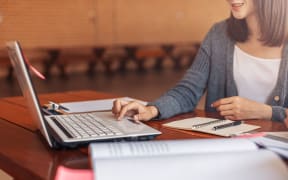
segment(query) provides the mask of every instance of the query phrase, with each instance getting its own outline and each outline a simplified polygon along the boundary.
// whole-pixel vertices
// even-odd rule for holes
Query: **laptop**
[[[34,120],[38,127],[41,133],[47,141],[50,147],[54,148],[69,147],[71,148],[97,141],[109,141],[132,140],[149,140],[162,133],[161,132],[140,122],[136,122],[125,117],[122,121],[117,121],[111,112],[95,112],[61,115],[48,115],[44,114],[32,81],[30,71],[30,63],[25,58],[19,42],[15,41],[5,43],[9,53],[9,57],[13,67],[21,89]]]

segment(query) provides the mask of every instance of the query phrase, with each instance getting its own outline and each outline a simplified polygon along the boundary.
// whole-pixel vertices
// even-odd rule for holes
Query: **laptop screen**
[[[48,133],[40,105],[39,102],[31,77],[28,64],[26,62],[21,48],[19,42],[15,41],[10,42],[6,43],[6,47],[7,47],[10,60],[15,72],[15,74],[19,83],[20,87],[25,98],[30,111],[34,121],[37,125],[39,129],[46,139],[51,147],[52,147],[52,142],[48,134]]]

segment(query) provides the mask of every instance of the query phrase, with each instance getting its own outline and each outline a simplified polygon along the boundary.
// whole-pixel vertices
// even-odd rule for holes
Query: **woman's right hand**
[[[121,120],[124,116],[128,116],[133,118],[136,121],[147,121],[158,116],[158,109],[154,106],[146,106],[136,101],[124,101],[120,99],[118,99],[113,102],[113,104],[112,113],[116,116],[117,120]]]

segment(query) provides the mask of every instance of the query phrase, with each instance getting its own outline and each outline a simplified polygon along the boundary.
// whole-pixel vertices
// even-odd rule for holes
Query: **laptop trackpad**
[[[111,113],[113,112],[95,112],[95,115],[105,121],[106,121],[110,122],[108,123],[118,128],[126,134],[135,133],[144,132],[147,127],[148,126],[140,122],[135,122],[132,120],[128,120],[128,118],[122,118],[124,119],[120,121],[116,120],[115,116]]]

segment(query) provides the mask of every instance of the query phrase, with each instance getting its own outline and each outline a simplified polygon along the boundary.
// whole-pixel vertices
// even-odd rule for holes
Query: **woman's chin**
[[[232,13],[233,17],[236,19],[241,20],[246,18],[247,17],[243,15],[238,13],[236,14],[237,13]]]

